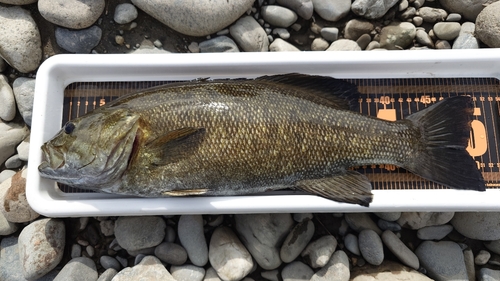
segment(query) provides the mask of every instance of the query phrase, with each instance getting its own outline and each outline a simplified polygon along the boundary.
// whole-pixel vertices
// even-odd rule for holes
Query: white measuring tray
[[[357,212],[410,211],[500,211],[500,189],[488,187],[486,192],[440,189],[403,189],[373,190],[374,198],[369,208],[351,204],[339,203],[315,196],[287,191],[245,196],[169,198],[135,198],[99,193],[63,193],[54,181],[41,178],[37,168],[42,160],[41,145],[54,136],[62,125],[64,89],[73,82],[190,80],[198,78],[251,78],[264,75],[295,72],[328,76],[345,79],[467,77],[481,77],[498,78],[500,74],[500,52],[497,48],[476,50],[389,51],[385,52],[333,52],[257,53],[116,55],[57,55],[46,60],[37,72],[27,183],[27,198],[32,208],[39,213],[51,217],[104,216],[172,214],[264,213],[291,212]],[[494,167],[498,168],[499,163],[492,163]]]

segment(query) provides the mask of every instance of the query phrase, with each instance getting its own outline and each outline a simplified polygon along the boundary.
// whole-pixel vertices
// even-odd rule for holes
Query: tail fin
[[[414,114],[410,115],[407,119],[420,131],[420,140],[416,145],[414,156],[404,164],[404,168],[422,177],[455,189],[463,189],[485,191],[485,185],[484,180],[473,159],[466,150],[469,141],[470,133],[470,117],[473,111],[471,98],[464,96],[457,96],[448,98]]]

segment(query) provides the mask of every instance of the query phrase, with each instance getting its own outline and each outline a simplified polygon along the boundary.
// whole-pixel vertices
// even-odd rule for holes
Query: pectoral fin
[[[151,155],[151,163],[158,166],[179,161],[190,155],[198,146],[202,142],[205,132],[205,128],[199,128],[187,127],[168,132],[164,135],[159,137],[146,145],[146,152]]]
[[[185,196],[197,196],[205,194],[209,190],[205,189],[191,189],[189,190],[176,190],[164,192],[163,195],[168,196],[178,197]]]
[[[297,182],[295,186],[298,189],[336,201],[357,204],[368,207],[372,200],[371,184],[365,176],[355,171],[347,171],[339,175],[327,178],[304,180]]]

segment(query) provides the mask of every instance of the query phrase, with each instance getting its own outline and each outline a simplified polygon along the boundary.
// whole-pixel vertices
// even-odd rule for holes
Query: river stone
[[[350,228],[357,232],[361,232],[361,231],[366,229],[370,229],[374,231],[381,236],[382,232],[375,222],[372,220],[368,213],[348,213],[346,214],[345,215],[345,219]]]
[[[452,48],[455,49],[478,49],[479,47],[479,41],[475,36],[475,24],[471,22],[465,22],[461,25],[461,29],[459,34],[457,38],[454,40]]]
[[[495,241],[490,241],[484,242],[485,247],[489,250],[499,255],[500,255],[500,240],[493,240]]]
[[[203,219],[201,215],[182,215],[179,220],[178,225],[178,236],[182,245],[186,251],[190,260],[194,265],[199,266],[203,266],[207,263],[208,259],[208,249],[207,244],[204,233],[203,224]]]
[[[451,41],[458,37],[461,27],[460,23],[456,22],[439,22],[434,25],[433,29],[434,33],[439,39]]]
[[[265,270],[272,270],[278,268],[281,264],[281,260],[279,254],[279,248],[294,224],[291,214],[285,213],[283,214],[238,214],[234,216],[235,220],[235,226],[241,240],[257,263]]]
[[[314,224],[311,220],[304,220],[296,225],[291,231],[286,238],[281,248],[280,253],[280,257],[283,262],[289,263],[296,259],[308,244],[314,234],[315,229]]]
[[[500,27],[497,22],[500,22],[500,2],[496,2],[489,5],[481,11],[477,17],[475,24],[476,24],[475,31],[476,37],[491,48],[500,48]]]
[[[310,281],[348,281],[350,277],[349,262],[347,255],[343,251],[339,250],[334,253],[329,261],[326,265],[313,275]]]
[[[447,236],[453,229],[454,228],[450,225],[446,224],[446,225],[431,226],[422,228],[417,231],[417,237],[422,240],[440,240]]]
[[[244,51],[249,52],[267,52],[269,49],[269,40],[265,31],[257,21],[253,17],[249,16],[246,16],[241,18],[229,28],[230,33],[233,38],[236,42]]]
[[[26,280],[23,275],[22,264],[19,256],[18,241],[18,237],[13,236],[2,238],[0,244],[0,280],[11,281],[24,281]]]
[[[311,279],[314,274],[314,272],[310,267],[303,263],[299,261],[295,261],[291,263],[286,265],[283,269],[281,273],[281,275],[283,279],[283,281],[308,281]]]
[[[123,4],[118,4],[115,9],[114,17],[114,21],[119,24],[126,24],[131,22],[137,18],[138,14],[138,12],[134,5],[133,5],[129,3],[121,3]]]
[[[301,51],[293,45],[287,42],[280,38],[276,38],[269,46],[269,51],[276,52],[294,52]]]
[[[161,217],[151,216],[140,216],[136,217],[119,217],[115,222],[115,229],[114,231],[117,242],[123,249],[133,251],[157,246],[162,242],[165,236],[165,229],[166,225],[164,221]]]
[[[292,25],[297,19],[297,15],[291,10],[284,7],[279,6],[275,5],[269,5],[261,7],[261,14],[263,19],[268,23],[273,26],[286,28]]]
[[[199,48],[201,53],[224,52],[239,52],[238,46],[236,44],[232,39],[226,36],[219,36],[199,43]]]
[[[432,242],[434,241],[423,241],[418,247],[415,252],[420,261],[421,265],[427,270],[428,276],[438,281],[453,280],[468,280],[468,277],[463,255],[462,250],[458,244],[454,242],[448,241]]]
[[[367,262],[374,265],[379,265],[384,261],[383,245],[379,235],[374,231],[370,229],[365,229],[360,232],[358,237],[360,253]]]
[[[231,229],[222,225],[213,232],[210,242],[209,253],[209,258],[211,266],[215,269],[218,275],[225,281],[235,281],[240,280],[251,272],[253,265],[252,257]]]
[[[344,31],[344,37],[345,39],[356,40],[361,36],[364,34],[368,34],[374,29],[374,25],[368,21],[364,20],[357,19],[353,19],[349,21],[346,24]]]
[[[475,21],[479,14],[483,9],[485,4],[493,2],[490,0],[439,0],[439,3],[448,11],[460,14],[470,21]]]
[[[66,28],[77,29],[83,29],[89,27],[100,17],[104,10],[105,6],[105,0],[38,0],[38,9],[43,18],[52,23]]]
[[[35,86],[35,81],[37,80],[30,78],[20,77],[13,81],[13,92],[16,100],[17,106],[25,122],[29,126],[31,126],[32,115],[34,94]]]
[[[386,260],[380,266],[367,265],[360,267],[354,267],[351,271],[351,277],[350,281],[403,281],[401,280],[410,281],[434,281],[423,274],[417,271],[392,261]]]
[[[112,280],[117,274],[119,272],[112,268],[109,268],[102,273],[97,280],[98,281],[112,281]]]
[[[357,42],[352,40],[346,39],[341,39],[334,41],[326,51],[361,51],[361,49]]]
[[[455,213],[451,212],[403,212],[401,216],[397,221],[402,227],[413,229],[419,229],[427,226],[442,225],[448,223],[453,217]]]
[[[389,221],[394,221],[398,220],[401,216],[401,212],[375,212],[374,214],[378,217],[384,220]]]
[[[202,267],[198,267],[193,265],[187,264],[188,265],[175,266],[171,266],[170,271],[171,274],[173,278],[177,281],[201,281],[203,278],[205,274],[205,269]]]
[[[0,6],[0,56],[11,66],[21,72],[28,73],[37,69],[40,63],[42,56],[41,39],[38,27],[28,11],[18,6],[14,6],[10,7]]]
[[[213,267],[209,267],[206,271],[203,281],[222,281]]]
[[[461,213],[456,213],[451,222],[456,231],[465,236],[472,239],[487,241],[496,240],[500,239],[500,213],[496,212],[459,212]]]
[[[1,119],[0,122],[0,164],[5,162],[9,157],[15,154],[17,145],[23,141],[29,134],[28,128],[23,124],[15,122],[4,123]]]
[[[269,271],[263,271],[261,272],[261,276],[265,279],[271,281],[279,281],[280,279],[280,271],[277,269]]]
[[[39,217],[39,214],[32,209],[29,204],[26,197],[26,183],[27,169],[20,170],[13,176],[0,184],[0,211],[7,220],[14,223],[22,223],[31,221]]]
[[[380,35],[380,47],[390,50],[401,48],[403,49],[409,46],[413,41],[416,35],[416,29],[414,25],[408,22],[404,22],[398,23],[399,22],[394,22],[382,28]]]
[[[387,12],[387,11],[400,1],[396,0],[356,0],[351,4],[351,9],[356,15],[364,17],[368,19],[377,19],[383,17]]]
[[[329,21],[338,21],[346,16],[349,12],[351,8],[351,0],[312,0],[314,11],[322,18]]]
[[[162,261],[168,264],[175,265],[180,265],[184,264],[187,260],[188,256],[186,250],[181,246],[177,244],[170,242],[163,242],[156,247],[154,252],[155,256],[159,258]]]
[[[16,149],[18,154],[17,154],[22,161],[28,161],[29,156],[30,138],[29,136],[19,144]]]
[[[132,0],[133,4],[154,18],[173,29],[183,34],[194,36],[205,36],[216,32],[223,29],[231,24],[252,7],[255,0],[227,1],[228,0],[186,0],[182,1],[172,0]]]
[[[434,23],[440,21],[444,21],[448,15],[448,14],[445,10],[441,9],[434,8],[428,7],[423,7],[419,9],[418,10],[419,16],[422,17],[423,21],[425,22]]]
[[[338,28],[334,27],[323,27],[320,32],[322,37],[327,40],[330,41],[334,41],[338,39],[338,35],[339,31]]]
[[[481,268],[479,272],[478,281],[496,281],[500,280],[500,270],[495,270],[487,268]]]
[[[0,236],[7,236],[17,231],[18,228],[16,224],[8,221],[5,217],[1,211],[0,214]]]
[[[359,248],[359,244],[357,236],[351,233],[348,233],[344,238],[344,244],[346,249],[352,253],[359,256],[360,255],[361,255]]]
[[[289,8],[296,12],[299,16],[307,20],[308,20],[312,17],[314,9],[312,0],[277,0],[277,3],[282,6]]]
[[[99,261],[102,267],[105,269],[113,268],[118,271],[121,269],[121,264],[113,257],[105,255],[104,255],[100,257]]]
[[[429,48],[434,48],[434,43],[427,32],[425,32],[425,30],[418,29],[416,32],[416,34],[415,38],[418,43],[424,46],[431,47]]]
[[[320,268],[326,265],[337,246],[337,241],[334,236],[330,235],[325,235],[310,243],[306,247],[300,254],[304,261],[308,263],[312,268]]]
[[[54,281],[64,281],[68,280],[81,281],[93,281],[97,280],[98,276],[96,266],[93,260],[89,258],[85,257],[78,257],[71,260],[63,267],[59,273],[55,278]]]
[[[9,84],[7,79],[4,75],[0,75],[0,104],[3,106],[0,106],[0,118],[6,121],[12,121],[16,114],[16,102],[12,88]]]
[[[114,276],[113,281],[126,281],[149,280],[176,281],[161,262],[160,260],[153,256],[147,256],[142,259],[140,263],[133,267],[128,267],[122,270]]]
[[[98,45],[101,39],[102,31],[99,27],[94,25],[92,27],[80,30],[73,30],[62,28],[57,27],[55,31],[55,35],[57,44],[62,48],[69,52],[76,53],[82,53],[80,54],[90,53],[94,47]]]
[[[36,279],[42,277],[56,267],[62,259],[65,245],[65,226],[63,222],[55,219],[45,218],[31,223],[22,230],[19,236],[19,254],[23,269],[23,274],[26,279]]]
[[[382,239],[384,243],[391,252],[404,264],[418,271],[420,265],[417,256],[390,230],[385,230],[382,235]]]
[[[1,183],[6,180],[10,178],[16,174],[16,171],[12,170],[4,169],[6,170],[1,171],[0,174],[0,183]],[[6,162],[7,164],[7,161]]]
[[[329,46],[330,45],[325,39],[321,38],[315,38],[311,44],[311,51],[322,51],[326,50]]]

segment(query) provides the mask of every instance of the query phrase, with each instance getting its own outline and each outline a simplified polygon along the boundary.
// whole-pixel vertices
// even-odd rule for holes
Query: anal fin
[[[355,171],[346,171],[346,172],[332,177],[317,179],[311,179],[298,181],[295,185],[296,188],[334,201],[356,204],[368,207],[372,200],[371,184],[365,176]]]
[[[208,189],[187,189],[185,190],[175,190],[163,192],[163,195],[166,196],[178,197],[187,196],[197,196],[206,194],[208,191]]]

